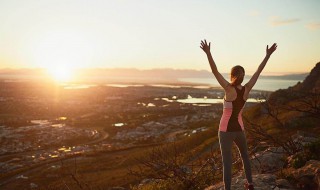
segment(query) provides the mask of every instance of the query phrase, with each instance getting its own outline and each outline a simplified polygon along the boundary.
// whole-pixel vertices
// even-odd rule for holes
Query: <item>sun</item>
[[[72,69],[67,67],[67,66],[62,65],[58,65],[54,67],[47,68],[47,71],[52,79],[57,82],[69,82],[73,78],[73,74]]]
[[[40,68],[44,68],[48,77],[53,80],[60,83],[68,82],[72,82],[78,79],[77,72],[78,68],[86,68],[91,66],[91,64],[97,60],[94,56],[98,52],[99,42],[97,42],[95,37],[90,33],[86,33],[85,31],[73,29],[66,27],[58,28],[54,30],[44,31],[35,41],[31,41],[30,55],[32,56],[35,65]]]

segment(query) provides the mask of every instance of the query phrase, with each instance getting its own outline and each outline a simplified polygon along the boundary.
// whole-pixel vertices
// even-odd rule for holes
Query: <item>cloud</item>
[[[272,17],[271,21],[271,25],[274,26],[279,26],[291,24],[297,22],[301,20],[296,18],[292,19],[284,19],[277,17]]]
[[[307,28],[311,30],[315,30],[320,29],[320,22],[314,22],[307,24],[306,27]]]

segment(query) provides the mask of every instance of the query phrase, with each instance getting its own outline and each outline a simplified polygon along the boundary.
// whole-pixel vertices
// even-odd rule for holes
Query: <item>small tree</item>
[[[173,144],[161,146],[161,147],[154,148],[146,154],[144,158],[137,158],[139,165],[137,169],[129,169],[129,174],[137,177],[140,179],[151,179],[155,185],[160,183],[165,184],[169,186],[173,189],[177,188],[182,189],[202,189],[212,184],[220,179],[222,169],[220,152],[214,151],[212,147],[210,154],[206,157],[199,157],[195,155],[190,151],[186,149],[179,149],[174,142]]]
[[[285,120],[280,118],[282,113],[293,112],[297,112],[302,113],[302,117],[309,117],[313,118],[317,120],[320,119],[320,92],[310,92],[292,91],[294,99],[285,103],[280,103],[274,98],[270,99],[263,97],[264,101],[261,101],[260,105],[263,110],[263,114],[267,115],[274,123],[274,127],[281,129],[282,133],[288,135],[281,135],[281,137],[274,135],[269,134],[265,128],[259,124],[253,122],[245,116],[244,119],[247,125],[246,129],[256,142],[258,146],[259,143],[264,141],[269,142],[275,146],[281,146],[288,155],[292,155],[296,153],[301,151],[303,147],[301,142],[297,141],[293,136],[287,134],[291,134],[291,130],[288,125],[288,124]]]

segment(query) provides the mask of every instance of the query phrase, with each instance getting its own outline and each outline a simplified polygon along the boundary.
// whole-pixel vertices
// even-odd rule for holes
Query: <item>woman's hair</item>
[[[239,65],[234,66],[231,70],[231,76],[230,74],[231,80],[231,85],[236,86],[242,83],[244,78],[244,77],[245,76],[240,74],[243,72],[243,74],[245,74],[245,71],[243,67]]]

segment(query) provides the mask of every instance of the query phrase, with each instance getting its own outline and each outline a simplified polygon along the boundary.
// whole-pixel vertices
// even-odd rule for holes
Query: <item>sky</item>
[[[49,69],[60,68],[66,69],[83,68],[134,68],[143,69],[164,68],[210,70],[206,56],[200,48],[200,41],[204,39],[211,43],[211,51],[220,72],[229,72],[232,66],[241,65],[245,68],[247,73],[253,73],[258,67],[265,55],[265,49],[267,45],[278,44],[278,48],[269,61],[263,72],[272,74],[283,73],[296,73],[309,72],[320,59],[320,25],[319,0],[212,0],[64,0],[0,0],[0,68],[45,68]]]

